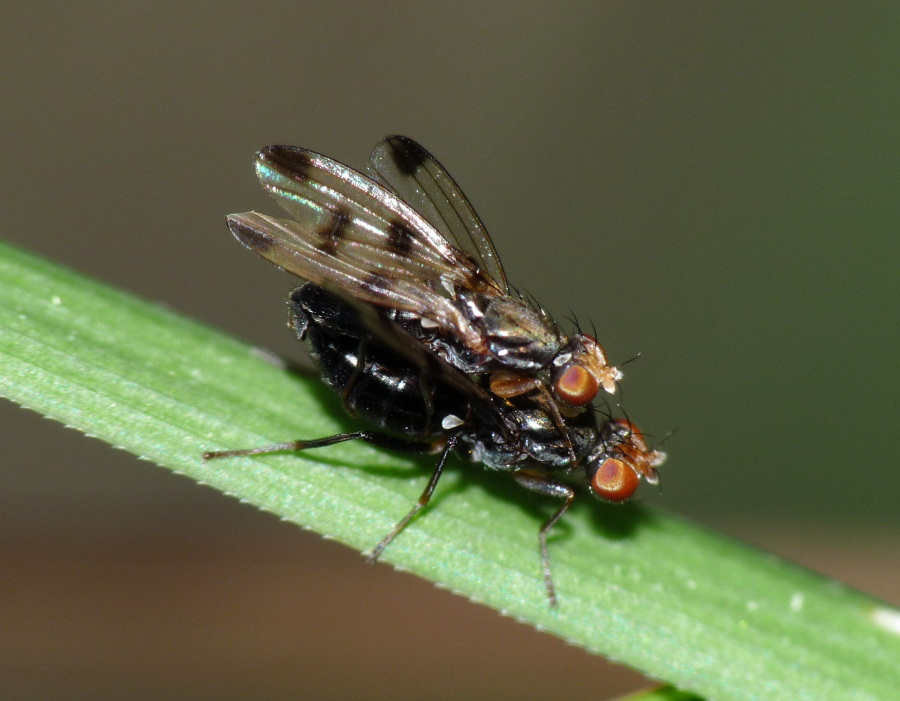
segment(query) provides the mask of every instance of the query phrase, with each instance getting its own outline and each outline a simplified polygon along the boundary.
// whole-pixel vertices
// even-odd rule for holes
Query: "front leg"
[[[503,399],[508,399],[536,392],[536,400],[550,415],[555,427],[562,437],[572,462],[575,463],[577,459],[566,425],[566,421],[563,415],[570,418],[578,416],[579,410],[564,405],[560,406],[545,385],[537,377],[522,375],[508,371],[498,371],[490,375],[489,382],[490,391],[495,395]]]

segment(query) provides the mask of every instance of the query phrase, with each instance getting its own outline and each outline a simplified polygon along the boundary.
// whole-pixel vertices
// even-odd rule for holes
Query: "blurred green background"
[[[462,183],[492,234],[512,282],[534,294],[552,313],[594,323],[613,360],[642,356],[626,368],[623,405],[646,433],[670,437],[661,493],[644,495],[650,502],[771,549],[899,603],[897,435],[900,181],[900,10],[895,3],[586,2],[582,3],[164,3],[63,3],[6,9],[0,33],[0,142],[2,237],[290,358],[302,355],[285,326],[285,297],[293,281],[236,244],[224,226],[224,214],[253,208],[278,213],[257,186],[250,163],[255,150],[269,143],[301,144],[361,169],[379,138],[401,132],[422,141]],[[0,658],[0,692],[65,698],[200,698],[432,698],[537,696],[606,698],[642,683],[637,677],[385,567],[369,568],[357,555],[8,404],[3,404],[0,483],[0,612],[6,644]]]

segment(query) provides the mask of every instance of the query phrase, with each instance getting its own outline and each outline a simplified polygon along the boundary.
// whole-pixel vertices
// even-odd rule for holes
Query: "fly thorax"
[[[557,353],[561,345],[560,334],[555,324],[546,314],[520,299],[512,297],[493,297],[484,309],[481,324],[489,351],[495,360],[505,367],[530,372],[536,371],[547,365]]]

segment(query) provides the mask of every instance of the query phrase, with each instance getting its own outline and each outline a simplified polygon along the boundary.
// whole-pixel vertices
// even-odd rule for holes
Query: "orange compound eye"
[[[592,491],[598,496],[608,501],[617,502],[625,501],[633,495],[639,485],[639,478],[636,472],[624,461],[616,458],[606,458],[592,478],[590,484]]]
[[[576,364],[571,364],[556,380],[554,389],[558,397],[565,402],[574,406],[582,406],[591,402],[595,397],[599,389],[599,383],[596,377],[585,368]]]

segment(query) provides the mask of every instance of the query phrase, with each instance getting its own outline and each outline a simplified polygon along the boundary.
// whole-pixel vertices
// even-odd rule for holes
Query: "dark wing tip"
[[[274,240],[248,223],[242,214],[234,214],[227,217],[227,223],[231,232],[238,240],[243,245],[253,251],[262,254],[269,250],[275,244]]]
[[[383,140],[390,148],[390,156],[396,168],[406,176],[413,176],[422,165],[432,158],[428,151],[417,142],[411,138],[399,135],[392,135]]]
[[[313,154],[309,151],[300,147],[285,145],[270,145],[259,151],[257,155],[257,168],[274,168],[284,174],[299,179],[306,178],[309,171],[314,166]]]

